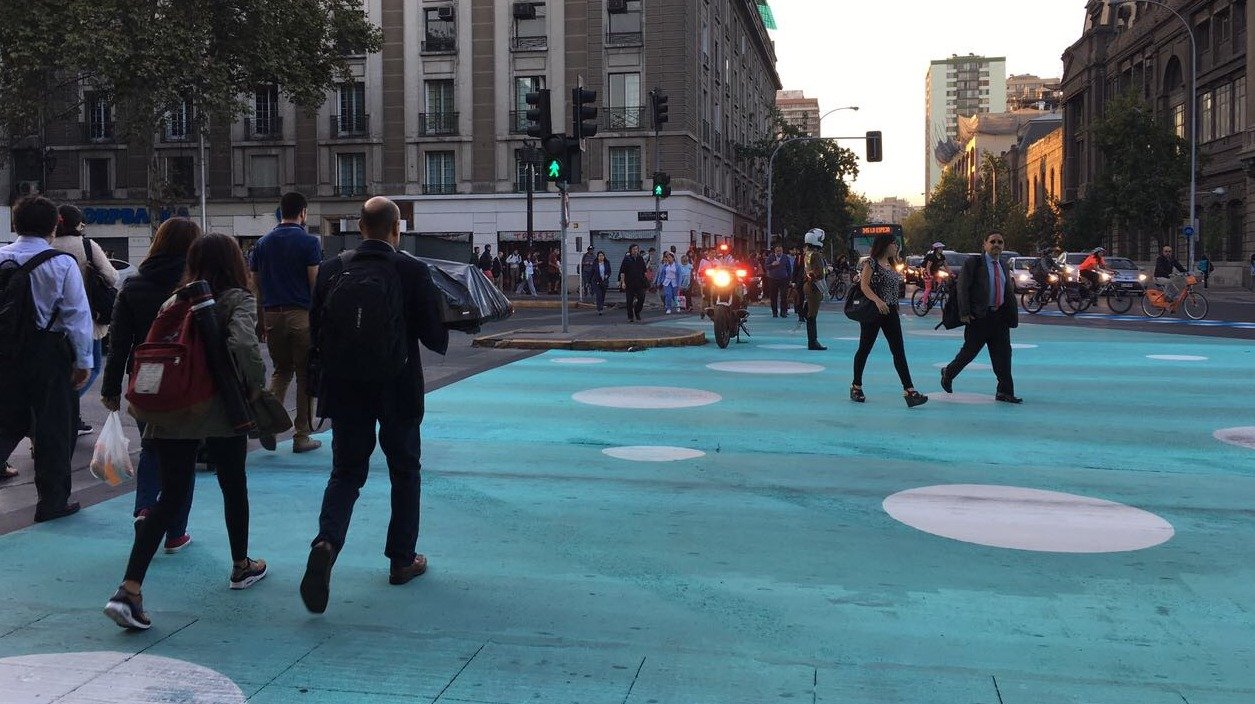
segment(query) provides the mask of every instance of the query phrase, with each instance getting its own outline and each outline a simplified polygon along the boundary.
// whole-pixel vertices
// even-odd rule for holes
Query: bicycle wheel
[[[1153,297],[1149,295],[1142,296],[1141,306],[1144,314],[1149,317],[1154,318],[1162,317],[1166,312],[1166,308],[1160,306],[1153,302],[1152,297],[1156,300],[1162,300],[1158,297]]]
[[[1128,313],[1133,304],[1132,295],[1126,291],[1120,290],[1115,290],[1108,293],[1106,299],[1106,303],[1113,313],[1120,314]]]
[[[912,309],[916,315],[922,317],[927,315],[929,311],[923,289],[919,287],[912,293],[911,304]]]
[[[848,292],[848,284],[839,279],[834,285],[835,293],[833,294],[833,298],[838,301],[844,300]]]
[[[1184,300],[1183,304],[1184,312],[1190,319],[1199,320],[1205,317],[1208,311],[1209,305],[1207,299],[1200,293],[1191,291]]]
[[[1082,311],[1088,304],[1088,295],[1075,288],[1069,288],[1062,290],[1057,300],[1058,309],[1066,316],[1073,316]]]
[[[1031,314],[1035,314],[1041,311],[1044,304],[1039,291],[1031,290],[1021,294],[1021,304],[1025,311]]]

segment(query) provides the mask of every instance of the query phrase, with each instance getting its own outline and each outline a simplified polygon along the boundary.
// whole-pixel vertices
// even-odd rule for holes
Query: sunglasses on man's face
[[[989,244],[994,245],[1001,245],[1005,244],[1003,240],[988,240]]]

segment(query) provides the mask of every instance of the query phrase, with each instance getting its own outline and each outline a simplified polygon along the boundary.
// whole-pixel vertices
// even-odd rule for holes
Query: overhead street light
[[[774,171],[774,161],[780,149],[788,144],[799,141],[812,141],[822,139],[822,137],[803,136],[786,139],[780,142],[773,151],[769,159],[767,193],[767,213],[766,232],[767,240],[769,244],[773,234],[772,230]],[[819,123],[826,117],[836,112],[845,110],[858,111],[859,106],[846,106],[829,110],[819,117]]]
[[[1191,51],[1191,76],[1189,120],[1190,124],[1190,175],[1189,198],[1189,224],[1193,232],[1197,233],[1197,225],[1195,215],[1196,196],[1197,146],[1197,73],[1198,55],[1195,35],[1189,22],[1178,12],[1166,3],[1159,0],[1140,0],[1144,2],[1162,7],[1167,10],[1181,22],[1190,41]],[[1192,237],[1190,238],[1188,250],[1188,262],[1189,270],[1193,269],[1195,245]],[[1135,2],[1139,0],[1107,0],[1108,5],[1113,8]]]

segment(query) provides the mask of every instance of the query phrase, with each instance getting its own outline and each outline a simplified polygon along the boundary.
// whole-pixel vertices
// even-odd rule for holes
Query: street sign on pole
[[[1183,235],[1188,239],[1192,239],[1195,235],[1195,229],[1191,226],[1185,226],[1183,229]]]

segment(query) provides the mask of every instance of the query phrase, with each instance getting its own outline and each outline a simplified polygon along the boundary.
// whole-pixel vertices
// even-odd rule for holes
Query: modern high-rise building
[[[582,183],[572,188],[570,246],[564,259],[574,265],[576,244],[606,249],[612,260],[634,240],[648,246],[654,238],[652,173],[669,172],[674,195],[663,201],[663,247],[730,241],[746,247],[767,242],[763,233],[765,166],[739,156],[736,147],[764,136],[779,84],[774,48],[756,0],[708,0],[686,3],[623,0],[363,0],[370,20],[384,30],[382,52],[351,58],[352,77],[333,88],[320,108],[308,113],[287,103],[276,86],[258,86],[250,97],[250,115],[234,124],[214,126],[208,133],[206,194],[209,228],[249,240],[273,227],[279,193],[295,189],[310,198],[310,230],[321,235],[328,254],[354,244],[358,210],[367,195],[389,195],[402,206],[406,249],[468,257],[473,244],[512,248],[528,241],[527,201],[528,159],[524,95],[542,88],[550,88],[554,131],[571,132],[571,88],[580,83],[598,93],[599,133],[585,142]],[[11,195],[37,190],[84,207],[92,235],[122,258],[139,256],[148,248],[151,216],[145,211],[146,159],[115,136],[114,119],[121,109],[82,85],[79,114],[48,133],[56,164],[50,169],[15,143],[10,169]],[[199,217],[200,165],[191,102],[172,115],[156,140],[157,158],[178,211]],[[555,247],[559,228],[559,194],[543,177],[533,179],[536,194],[532,244],[540,250]],[[655,141],[647,94],[656,87],[669,97],[669,119]]]
[[[895,197],[886,197],[880,201],[871,203],[869,207],[869,222],[878,223],[887,223],[900,224],[916,210],[906,199]]]
[[[930,63],[925,82],[925,193],[928,198],[940,179],[945,164],[958,155],[961,148],[958,142],[959,118],[987,112],[1002,112],[1006,110],[1007,90],[1006,66],[1005,57],[962,56],[953,55],[947,59],[935,60]]]
[[[812,98],[806,98],[803,90],[783,90],[776,93],[776,104],[785,122],[799,128],[806,135],[816,137],[820,136],[820,126],[819,121],[820,115],[818,99]]]

